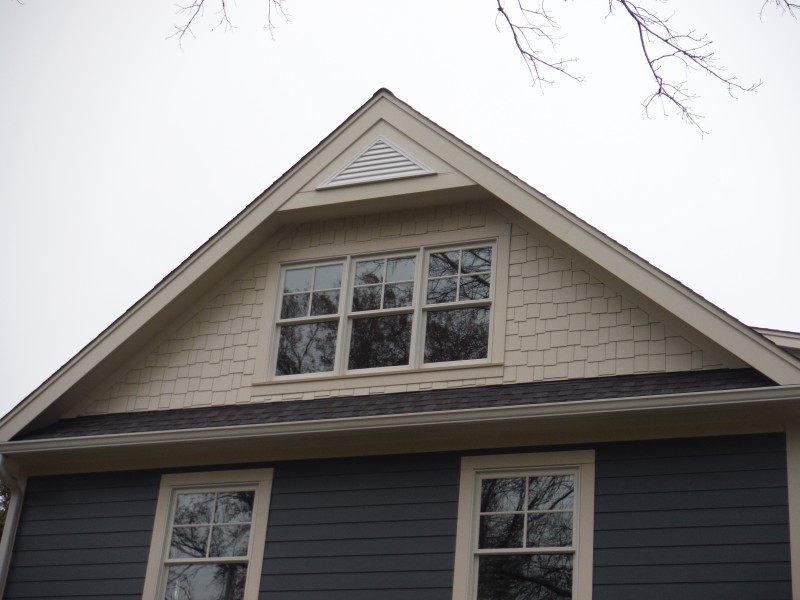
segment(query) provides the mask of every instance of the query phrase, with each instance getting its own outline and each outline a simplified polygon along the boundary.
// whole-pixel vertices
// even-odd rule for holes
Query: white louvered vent
[[[379,137],[327,181],[317,188],[321,189],[408,177],[434,174],[432,170],[383,137]]]

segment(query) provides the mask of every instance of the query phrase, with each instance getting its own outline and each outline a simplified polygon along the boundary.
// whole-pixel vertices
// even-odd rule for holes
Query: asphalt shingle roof
[[[38,430],[20,435],[16,440],[25,440],[148,432],[270,423],[280,423],[417,413],[430,413],[453,410],[607,399],[771,386],[775,383],[753,369],[715,370],[633,375],[565,380],[546,382],[448,389],[364,396],[349,396],[241,405],[109,414],[65,419]]]

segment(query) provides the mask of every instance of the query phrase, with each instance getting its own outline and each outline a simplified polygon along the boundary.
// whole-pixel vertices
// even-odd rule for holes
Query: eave
[[[273,461],[341,456],[559,444],[575,444],[617,440],[784,431],[788,422],[800,419],[800,386],[774,387],[543,404],[282,423],[19,441],[0,443],[0,451],[28,475],[116,469],[117,470]]]

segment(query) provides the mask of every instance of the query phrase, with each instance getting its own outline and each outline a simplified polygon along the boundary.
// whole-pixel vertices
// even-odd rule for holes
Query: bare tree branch
[[[693,30],[682,32],[676,30],[671,26],[669,17],[660,17],[630,0],[609,0],[609,11],[613,10],[614,3],[620,5],[630,17],[637,28],[642,52],[657,89],[642,102],[647,115],[654,101],[673,106],[684,120],[703,131],[698,122],[699,115],[693,112],[692,103],[695,97],[686,92],[686,81],[670,81],[663,76],[661,70],[663,65],[669,61],[678,62],[686,71],[697,70],[710,76],[725,85],[729,94],[733,96],[736,91],[755,91],[761,82],[750,84],[740,84],[735,76],[726,76],[723,68],[717,65],[714,53],[710,50],[711,42],[705,35],[699,35]]]
[[[267,3],[268,10],[267,19],[267,28],[270,33],[270,35],[274,40],[274,32],[277,27],[274,18],[276,17],[280,20],[285,21],[289,21],[289,16],[284,7],[285,0],[268,0]],[[275,17],[272,16],[274,12]]]
[[[781,9],[785,13],[789,13],[793,18],[797,18],[796,11],[800,12],[800,4],[786,0],[764,0],[760,12],[760,16],[763,17],[763,12],[766,7],[771,4],[775,5],[775,7]]]
[[[181,23],[174,25],[173,33],[169,37],[177,38],[179,47],[182,43],[183,39],[187,34],[196,37],[192,29],[195,22],[202,18],[207,5],[216,3],[219,7],[216,13],[218,18],[216,24],[211,27],[212,32],[221,27],[226,30],[231,30],[236,28],[230,18],[229,7],[230,0],[188,0],[187,2],[176,4],[176,12],[181,18]],[[288,21],[289,16],[285,8],[285,0],[267,0],[267,23],[266,27],[270,33],[271,37],[274,37],[274,32],[277,27],[277,20]]]
[[[525,6],[525,0],[515,0],[512,4],[516,11],[517,19],[513,18],[506,7],[506,0],[497,0],[498,20],[503,18],[511,33],[516,46],[530,74],[534,84],[541,83],[552,83],[544,74],[548,69],[578,81],[582,79],[568,71],[568,67],[576,59],[547,59],[534,43],[537,39],[546,41],[554,51],[556,39],[552,32],[559,27],[551,14],[545,7],[545,0],[540,0],[538,6],[531,8]]]
[[[666,113],[671,107],[687,122],[703,131],[699,124],[700,115],[694,111],[693,104],[696,97],[689,92],[686,78],[694,71],[704,74],[724,85],[730,95],[757,90],[761,81],[750,84],[741,83],[735,76],[726,75],[724,68],[718,64],[709,38],[693,29],[680,30],[672,26],[669,17],[664,17],[644,6],[645,0],[607,0],[610,15],[618,7],[635,27],[640,49],[655,87],[642,103],[646,116],[657,103]],[[507,27],[517,51],[522,59],[534,84],[552,83],[551,75],[562,75],[577,81],[583,79],[570,70],[576,59],[559,57],[556,51],[558,25],[551,12],[545,5],[547,0],[495,0],[497,7],[496,28]],[[175,26],[171,37],[176,37],[180,45],[187,33],[194,37],[193,26],[201,17],[208,3],[218,4],[218,21],[212,28],[234,29],[228,10],[229,0],[183,0],[177,7],[178,14],[182,16],[183,22]],[[267,0],[267,29],[273,38],[278,21],[288,21],[287,0]],[[800,0],[762,0],[761,15],[769,5],[797,18],[800,11]]]

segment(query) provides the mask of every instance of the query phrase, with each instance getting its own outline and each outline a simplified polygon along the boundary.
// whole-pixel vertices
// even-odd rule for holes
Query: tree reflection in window
[[[426,301],[429,308],[425,322],[426,328],[424,352],[424,362],[429,363],[481,359],[488,357],[490,314],[488,303],[490,298],[492,253],[492,247],[478,247],[430,253],[428,264]],[[472,307],[433,308],[437,305],[458,305],[463,303],[480,304]]]
[[[215,491],[179,493],[176,498],[167,564],[167,579],[165,600],[238,600],[242,598],[246,579],[254,496],[253,490],[239,491]]]
[[[343,265],[333,264],[293,268],[285,270],[281,302],[280,319],[288,322],[280,327],[276,368],[276,375],[285,375],[331,371],[334,367],[336,342],[338,330],[338,320],[319,320],[319,316],[336,315],[339,311],[340,291]],[[295,324],[289,319],[302,321]]]
[[[352,319],[348,363],[348,369],[359,369],[408,365],[410,356],[411,334],[413,319],[412,307],[416,261],[414,255],[356,261],[354,276],[352,310],[354,314],[372,311],[382,311]],[[384,314],[389,311],[395,314]]]
[[[478,600],[552,600],[572,597],[574,494],[574,474],[557,474],[520,477],[500,477],[484,478],[481,483],[480,507],[477,551],[479,555]]]

